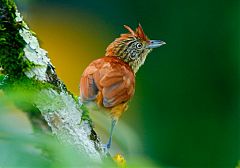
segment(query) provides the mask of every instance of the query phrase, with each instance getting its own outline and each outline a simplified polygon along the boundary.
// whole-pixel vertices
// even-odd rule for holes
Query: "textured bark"
[[[23,78],[27,78],[28,79],[37,85],[35,89],[33,101],[29,102],[39,111],[41,115],[35,115],[29,117],[33,124],[38,127],[49,127],[52,132],[60,141],[73,146],[83,152],[94,160],[101,161],[101,157],[103,153],[101,147],[102,146],[97,136],[88,121],[83,121],[80,125],[81,117],[83,112],[78,101],[74,97],[67,89],[62,81],[58,78],[54,68],[48,56],[47,52],[40,47],[37,39],[30,29],[24,22],[20,14],[17,10],[13,0],[0,0],[0,65],[3,74],[8,76],[8,78],[12,83],[16,83]]]

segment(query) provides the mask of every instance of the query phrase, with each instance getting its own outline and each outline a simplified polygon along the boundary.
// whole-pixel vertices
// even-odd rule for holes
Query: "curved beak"
[[[146,47],[149,49],[151,49],[159,47],[167,43],[163,42],[165,41],[157,40],[150,40],[150,42],[148,46]]]

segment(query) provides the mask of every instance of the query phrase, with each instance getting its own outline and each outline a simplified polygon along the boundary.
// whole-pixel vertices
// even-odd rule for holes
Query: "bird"
[[[103,145],[104,150],[108,151],[111,147],[113,131],[115,126],[117,122],[121,116],[128,108],[128,103],[132,98],[135,92],[135,78],[136,74],[139,69],[144,63],[148,55],[153,49],[161,46],[167,43],[161,40],[150,40],[145,34],[141,25],[139,24],[134,32],[129,26],[125,25],[124,26],[129,32],[122,34],[117,38],[106,48],[106,52],[104,56],[91,62],[86,68],[83,73],[80,80],[80,97],[83,103],[93,102],[99,107],[103,108],[111,119],[111,124],[110,135],[107,143]]]

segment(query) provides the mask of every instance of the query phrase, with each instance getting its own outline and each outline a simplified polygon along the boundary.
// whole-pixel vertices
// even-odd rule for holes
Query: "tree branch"
[[[42,123],[38,116],[33,117],[29,117],[32,122],[41,125],[46,121],[52,132],[60,141],[73,146],[83,152],[94,160],[101,161],[101,157],[103,154],[101,147],[102,146],[96,134],[88,121],[84,121],[80,123],[83,112],[81,109],[77,99],[69,92],[64,84],[57,76],[55,69],[50,60],[46,51],[40,48],[38,41],[34,34],[23,20],[20,14],[17,10],[15,3],[11,0],[0,0],[0,65],[3,74],[8,76],[9,83],[16,84],[20,81],[27,79],[30,84],[35,91],[33,100],[30,102],[41,114],[45,121]],[[36,118],[40,120],[40,124],[36,119]]]

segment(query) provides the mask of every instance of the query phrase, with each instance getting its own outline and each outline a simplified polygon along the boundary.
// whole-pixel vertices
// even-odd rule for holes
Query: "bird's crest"
[[[141,25],[139,24],[137,28],[136,27],[136,31],[133,31],[129,26],[125,25],[124,26],[130,33],[131,35],[141,39],[145,41],[149,41],[148,37],[146,36]],[[125,35],[127,34],[122,34]]]
[[[123,48],[128,47],[129,42],[131,41],[135,41],[136,39],[140,39],[140,41],[145,41],[143,42],[149,43],[150,41],[148,37],[145,34],[140,24],[139,24],[135,31],[130,28],[129,26],[125,25],[123,26],[130,32],[122,34],[117,38],[107,47],[105,56],[119,56],[124,53],[119,52],[122,51],[125,49]],[[123,47],[121,46],[125,46],[125,47]]]

